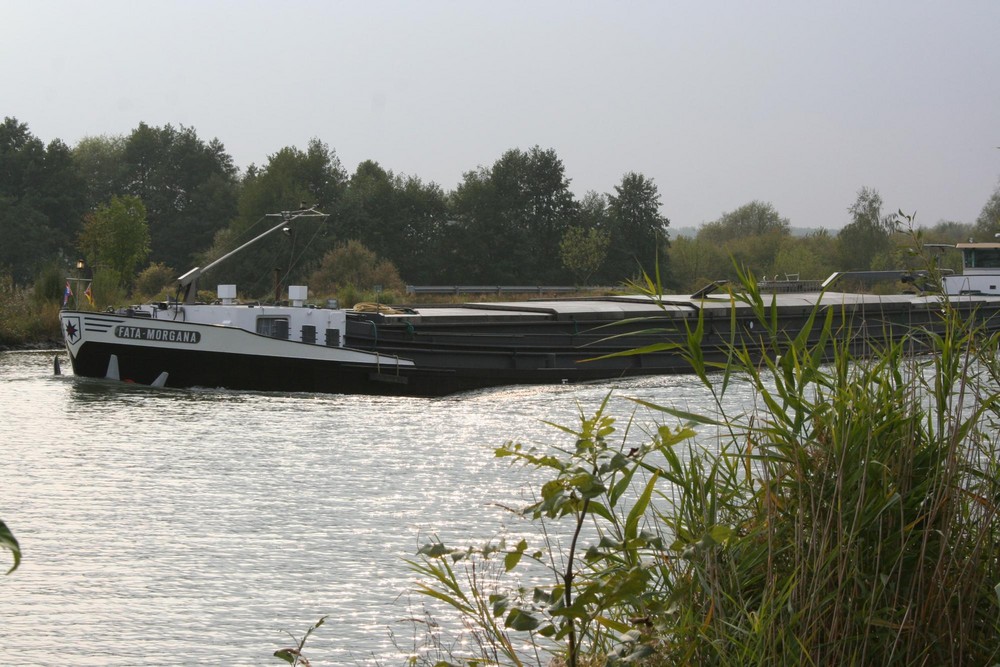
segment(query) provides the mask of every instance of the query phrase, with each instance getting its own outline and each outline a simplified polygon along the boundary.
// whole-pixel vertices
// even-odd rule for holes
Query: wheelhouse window
[[[256,333],[263,335],[278,338],[288,338],[289,324],[289,317],[258,317],[256,323]]]
[[[973,248],[964,250],[964,266],[967,268],[1000,268],[1000,249],[988,248]]]

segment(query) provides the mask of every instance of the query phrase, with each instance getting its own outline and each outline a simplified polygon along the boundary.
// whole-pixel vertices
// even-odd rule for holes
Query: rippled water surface
[[[67,665],[207,664],[226,665],[280,664],[272,655],[322,616],[330,618],[308,641],[306,653],[314,665],[402,664],[402,655],[389,638],[390,629],[412,645],[408,606],[415,579],[404,561],[433,534],[452,544],[480,543],[500,533],[511,516],[500,507],[522,505],[535,481],[528,472],[494,459],[493,450],[507,440],[559,444],[566,438],[543,420],[575,426],[580,409],[591,414],[613,385],[519,387],[463,394],[441,399],[238,393],[210,390],[158,390],[52,374],[53,353],[0,353],[0,515],[22,544],[23,562],[14,574],[0,578],[0,664]],[[625,419],[636,408],[623,397],[636,396],[687,408],[705,402],[705,391],[690,377],[645,378],[617,385],[612,412]],[[0,568],[9,567],[9,554],[1,553]],[[640,411],[640,425],[652,417]]]

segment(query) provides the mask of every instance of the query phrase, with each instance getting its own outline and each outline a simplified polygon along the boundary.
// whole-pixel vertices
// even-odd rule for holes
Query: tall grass
[[[60,340],[59,313],[59,303],[33,297],[32,291],[28,288],[16,285],[9,275],[0,274],[0,347],[32,345],[44,341],[56,341]]]
[[[942,299],[940,326],[913,330],[859,356],[828,316],[817,311],[807,330],[789,339],[780,332],[774,310],[746,279],[744,292],[732,297],[750,304],[759,322],[760,342],[774,353],[762,361],[734,337],[722,376],[703,360],[697,325],[681,350],[717,403],[695,414],[643,401],[635,402],[662,416],[653,436],[636,444],[608,413],[607,401],[575,428],[560,427],[567,444],[540,451],[509,442],[496,453],[549,473],[534,503],[521,513],[542,527],[540,542],[456,550],[439,543],[427,545],[414,563],[424,593],[458,611],[483,648],[435,664],[696,665],[992,665],[1000,661],[1000,483],[997,434],[1000,382],[997,342]],[[756,399],[753,410],[733,406],[726,393],[736,382],[749,384]],[[493,567],[511,578],[487,591],[467,573]],[[537,586],[518,586],[513,576],[530,566],[546,568],[550,576]],[[544,537],[553,522],[567,523],[568,546]],[[706,429],[723,434],[708,446],[693,437]]]

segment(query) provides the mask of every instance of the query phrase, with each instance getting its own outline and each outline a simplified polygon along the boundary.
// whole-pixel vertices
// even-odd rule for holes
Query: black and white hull
[[[773,342],[765,340],[749,306],[722,294],[698,297],[611,297],[600,299],[466,304],[370,313],[307,307],[224,305],[150,305],[109,313],[64,310],[61,316],[64,336],[75,374],[88,377],[113,377],[142,384],[246,390],[435,396],[479,388],[515,384],[575,383],[631,376],[688,372],[691,368],[679,348],[700,319],[703,325],[700,351],[707,361],[723,362],[733,342],[757,356],[775,353]],[[931,332],[941,327],[939,296],[879,296],[843,293],[774,294],[780,328],[788,338],[800,332],[815,308],[834,311],[834,329],[859,352],[900,338],[917,328]],[[953,298],[961,310],[980,319],[989,330],[1000,328],[1000,298],[967,295]],[[651,346],[658,348],[641,355],[608,355]]]
[[[118,380],[151,385],[165,373],[164,385],[171,387],[201,387],[277,391],[398,393],[394,391],[378,392],[378,386],[398,384],[404,371],[413,369],[413,362],[373,352],[359,351],[337,346],[319,345],[268,336],[228,325],[141,317],[123,314],[64,311],[61,316],[64,337],[75,375],[106,378],[112,363]]]

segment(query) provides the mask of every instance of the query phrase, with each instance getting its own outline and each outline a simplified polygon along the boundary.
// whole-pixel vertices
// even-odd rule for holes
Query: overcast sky
[[[655,180],[672,227],[698,226],[755,199],[770,202],[793,226],[839,228],[862,185],[879,190],[888,212],[901,208],[926,226],[942,220],[973,221],[998,184],[1000,158],[1000,2],[993,0],[826,2],[544,2],[220,1],[0,0],[0,115],[15,117],[46,143],[57,138],[72,146],[85,136],[126,135],[140,123],[193,127],[204,141],[219,138],[242,170],[287,146],[303,148],[316,137],[334,149],[349,173],[364,159],[452,190],[468,170],[491,165],[509,148],[553,148],[562,160],[574,193],[611,192],[626,172],[635,171]]]

